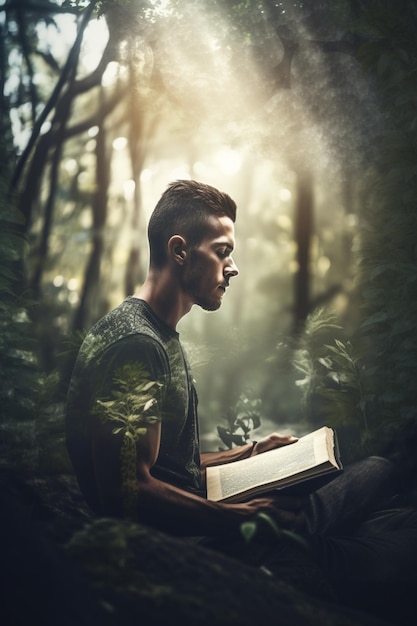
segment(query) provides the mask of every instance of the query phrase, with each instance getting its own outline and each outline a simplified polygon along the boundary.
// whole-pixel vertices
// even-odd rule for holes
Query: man
[[[197,397],[190,370],[176,331],[178,323],[195,304],[210,312],[218,309],[232,279],[239,273],[232,256],[235,244],[234,227],[237,205],[228,195],[196,181],[178,181],[169,185],[157,204],[149,222],[150,263],[147,278],[136,294],[128,298],[96,324],[86,336],[75,365],[68,395],[66,423],[68,449],[82,492],[96,515],[130,517],[170,534],[212,537],[226,545],[239,537],[242,522],[259,519],[258,537],[269,540],[265,514],[283,528],[297,531],[307,537],[318,560],[344,582],[355,574],[355,580],[370,580],[376,571],[385,580],[398,580],[398,569],[405,576],[417,552],[417,514],[412,509],[391,527],[387,515],[375,541],[375,518],[369,516],[395,493],[395,477],[391,465],[386,459],[372,457],[345,471],[343,475],[305,499],[286,497],[258,497],[243,503],[228,504],[208,501],[205,496],[205,468],[210,465],[236,461],[297,440],[293,437],[274,433],[258,441],[223,452],[199,454]],[[405,535],[398,534],[405,527]]]
[[[293,527],[303,525],[299,499],[281,499],[291,509],[283,511],[276,499],[260,498],[234,505],[211,502],[205,499],[205,468],[211,464],[230,462],[296,441],[295,437],[272,434],[258,442],[223,452],[200,454],[198,437],[197,398],[190,370],[176,331],[177,323],[195,304],[208,311],[219,309],[231,279],[239,273],[231,255],[235,246],[234,228],[236,204],[228,195],[206,185],[192,181],[179,181],[170,185],[157,204],[149,223],[150,266],[147,278],[136,294],[125,301],[96,324],[86,336],[74,369],[67,402],[67,439],[68,449],[85,499],[95,513],[101,515],[130,516],[167,532],[184,535],[208,535],[221,536],[239,533],[240,524],[261,512],[272,514],[278,522]],[[154,418],[150,420],[144,414],[135,416],[142,429],[135,441],[135,477],[130,484],[123,471],[124,432],[114,433],[121,422],[106,416],[106,402],[112,402],[125,383],[124,392],[129,395],[125,381],[132,377],[132,394],[138,381],[158,382],[152,404]]]

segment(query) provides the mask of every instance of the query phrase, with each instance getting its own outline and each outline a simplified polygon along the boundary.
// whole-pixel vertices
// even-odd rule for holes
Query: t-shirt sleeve
[[[92,412],[99,417],[123,428],[135,421],[144,424],[161,419],[161,409],[170,377],[169,365],[164,351],[157,341],[149,337],[141,335],[134,335],[120,340],[105,350],[97,361],[91,374],[93,378]]]

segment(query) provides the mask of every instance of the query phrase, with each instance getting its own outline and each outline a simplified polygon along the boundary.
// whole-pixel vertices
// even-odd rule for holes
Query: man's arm
[[[291,435],[284,435],[277,433],[273,433],[256,442],[251,442],[242,446],[223,451],[201,453],[202,472],[206,468],[210,466],[233,462],[239,460],[247,458],[267,451],[276,448],[291,444],[297,442],[298,438]]]
[[[146,434],[140,436],[136,444],[136,478],[137,518],[139,522],[144,523],[170,534],[194,536],[230,536],[237,535],[241,524],[245,521],[252,519],[260,512],[267,513],[284,527],[294,528],[299,517],[300,500],[292,498],[283,498],[279,501],[271,498],[257,498],[244,503],[230,504],[213,502],[161,481],[152,476],[151,469],[158,455],[161,427],[161,422],[147,424]],[[120,479],[114,479],[121,472],[116,470],[121,449],[120,439],[113,434],[109,436],[101,428],[95,431],[93,441],[95,472],[102,505],[104,511],[122,498]]]
[[[150,407],[150,414],[146,416],[145,406],[140,409],[134,386],[138,384],[138,366],[142,363],[150,381],[163,380],[166,367],[164,357],[154,342],[134,341],[120,342],[105,353],[100,370],[101,374],[94,394],[96,401],[91,421],[92,457],[95,485],[100,503],[100,514],[123,517],[131,513],[133,500],[137,520],[172,534],[224,536],[239,532],[240,524],[262,511],[276,517],[280,514],[276,500],[269,498],[262,498],[239,504],[215,503],[155,477],[152,472],[160,451],[162,416],[158,402]],[[251,444],[212,457],[212,461],[222,459],[230,461],[237,460],[253,451],[257,453],[288,442],[280,436],[271,436],[258,442],[255,447]],[[133,392],[127,384],[130,370],[133,375]],[[133,430],[133,440],[126,435],[131,426],[136,426]],[[123,420],[118,419],[119,413],[123,413]],[[152,414],[157,421],[149,419]]]

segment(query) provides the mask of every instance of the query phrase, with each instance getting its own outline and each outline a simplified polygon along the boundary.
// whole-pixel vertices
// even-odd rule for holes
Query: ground
[[[62,448],[62,439],[55,436],[43,442],[35,463],[17,463],[5,458],[0,466],[1,546],[2,601],[0,623],[21,626],[36,617],[43,626],[79,626],[95,624],[114,626],[165,626],[168,622],[191,623],[195,626],[273,624],[287,626],[397,626],[412,623],[393,597],[391,611],[379,611],[378,590],[362,590],[366,602],[342,602],[335,595],[326,577],[309,562],[288,560],[276,576],[184,539],[175,538],[138,524],[108,519],[94,519],[84,502]]]

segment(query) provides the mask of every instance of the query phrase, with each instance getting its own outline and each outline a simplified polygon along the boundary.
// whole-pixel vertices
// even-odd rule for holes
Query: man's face
[[[217,310],[221,305],[221,301],[231,277],[238,275],[238,270],[231,256],[235,244],[234,231],[234,223],[229,217],[211,217],[208,226],[206,235],[199,245],[189,250],[184,265],[184,272],[182,278],[182,289],[189,296],[193,303],[208,311]]]

